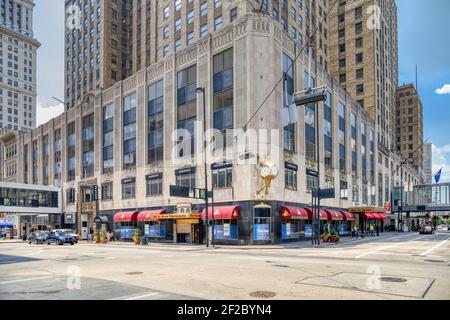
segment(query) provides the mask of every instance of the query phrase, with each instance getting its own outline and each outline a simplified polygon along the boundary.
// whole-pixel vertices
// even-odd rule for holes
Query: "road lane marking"
[[[130,297],[128,297],[130,296],[114,298],[108,299],[109,300],[137,300],[148,297],[153,296],[159,294],[159,292],[154,292],[143,295]]]
[[[358,259],[371,254],[376,253],[383,250],[391,248],[399,245],[404,244],[411,241],[417,240],[428,236],[426,234],[425,236],[421,236],[404,242],[399,242],[392,245],[386,246],[373,250],[366,252],[355,257],[355,259]]]
[[[8,281],[0,282],[0,285],[2,285],[16,283],[31,281],[38,280],[49,279],[54,278],[51,276],[47,276],[45,277],[41,277],[25,279],[12,280]]]
[[[448,237],[447,239],[439,243],[426,251],[421,254],[421,256],[425,256],[433,251],[442,245],[450,239]]]

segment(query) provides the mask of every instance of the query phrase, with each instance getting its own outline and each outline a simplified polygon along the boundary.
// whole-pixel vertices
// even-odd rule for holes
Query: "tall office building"
[[[431,183],[432,181],[432,174],[433,176],[432,167],[432,143],[425,143],[423,147],[423,177],[424,183]]]
[[[113,1],[99,0],[66,0],[65,5],[66,10],[65,55],[65,99],[66,109],[70,109],[83,99],[88,92],[94,92],[110,87],[117,82],[131,75],[131,67],[132,19],[131,14],[132,0],[117,0]]]
[[[276,1],[272,0],[235,0],[231,1],[215,0],[174,0],[170,1],[152,0],[117,0],[113,1],[99,0],[66,0],[66,17],[70,27],[66,28],[65,66],[65,97],[66,109],[72,108],[85,97],[86,93],[104,90],[144,68],[163,59],[169,55],[185,48],[212,31],[217,31],[233,22],[238,16],[259,10],[271,16],[280,23],[283,30],[291,35],[299,48],[308,40],[308,35],[317,29],[312,56],[327,71],[329,62],[327,44],[327,14],[329,1],[295,0]],[[80,12],[79,16],[74,13]]]
[[[27,130],[35,128],[36,124],[36,54],[40,44],[33,36],[33,11],[34,3],[29,0],[2,0],[0,3],[0,128],[6,128],[16,130]]]
[[[338,0],[338,5],[333,7],[329,19],[329,29],[330,72],[352,96],[376,121],[378,134],[377,138],[381,150],[386,157],[389,153],[394,147],[393,141],[394,135],[393,129],[396,93],[398,82],[398,45],[397,8],[394,0]]]
[[[397,89],[395,124],[396,148],[399,153],[401,153],[403,159],[407,159],[411,160],[417,171],[421,175],[423,164],[423,107],[419,96],[413,84],[408,84],[402,86]]]

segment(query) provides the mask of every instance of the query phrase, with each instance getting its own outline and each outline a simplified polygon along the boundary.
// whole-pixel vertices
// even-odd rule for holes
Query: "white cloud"
[[[436,93],[442,95],[446,94],[450,94],[450,84],[446,84],[441,88],[436,89]]]
[[[37,108],[36,121],[38,126],[47,122],[53,118],[63,113],[64,111],[64,105],[56,101],[51,98],[41,96],[37,96]]]
[[[443,168],[441,177],[440,182],[450,182],[450,145],[447,145],[442,147],[438,147],[433,144],[432,148],[433,174],[435,173],[442,168]]]

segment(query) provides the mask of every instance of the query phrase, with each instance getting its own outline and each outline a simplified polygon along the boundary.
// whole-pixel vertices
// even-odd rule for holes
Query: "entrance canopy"
[[[238,206],[225,206],[221,207],[214,207],[214,220],[237,220],[239,217],[239,213],[240,207]],[[212,209],[210,206],[208,209],[208,217],[209,219],[213,219]],[[204,209],[200,217],[204,220],[206,217],[206,210]]]
[[[14,226],[15,225],[11,222],[6,222],[0,221],[0,228],[13,228]]]
[[[327,215],[328,220],[336,221],[340,221],[344,220],[343,214],[341,212],[332,210],[326,210],[324,211],[328,214]]]
[[[120,213],[116,213],[113,218],[113,221],[118,222],[133,222],[137,221],[137,217],[139,213],[140,212],[118,212]]]
[[[294,220],[292,219],[299,220],[308,220],[309,218],[309,212],[306,208],[294,207],[286,206],[282,206],[281,209],[281,219],[284,220]]]
[[[343,215],[344,221],[355,221],[355,217],[352,213],[345,211],[340,211]]]
[[[372,213],[372,214],[374,217],[374,219],[385,220],[387,220],[387,218],[384,214],[376,213]]]
[[[376,219],[373,213],[366,212],[365,214],[364,212],[362,216],[366,218],[367,219]]]
[[[328,216],[326,212],[326,211],[321,209],[320,212],[320,220],[328,221],[326,220],[328,220]],[[308,208],[305,209],[308,210],[308,219],[311,220],[313,219],[313,214],[312,209]]]
[[[161,219],[162,217],[160,216],[166,214],[166,211],[164,210],[152,210],[150,211],[143,211],[139,213],[137,217],[137,221],[157,221]]]

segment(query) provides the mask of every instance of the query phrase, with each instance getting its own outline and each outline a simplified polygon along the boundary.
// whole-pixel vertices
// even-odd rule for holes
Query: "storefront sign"
[[[185,168],[176,170],[175,173],[176,176],[188,174],[195,173],[196,171],[196,167],[192,167],[190,168]]]
[[[306,224],[305,227],[305,237],[308,238],[312,238],[313,234],[313,225],[311,224]]]
[[[285,162],[285,169],[293,170],[294,171],[298,171],[298,165],[288,162]]]
[[[159,179],[163,177],[163,174],[161,173],[157,173],[155,174],[150,174],[145,176],[146,180],[150,180]]]
[[[270,240],[270,224],[255,224],[254,227],[254,240],[258,241],[263,240]]]
[[[286,236],[289,237],[291,236],[291,225],[290,223],[286,223]]]
[[[223,223],[223,236],[225,237],[229,237],[230,235],[230,225],[229,223],[225,223],[224,225]]]

